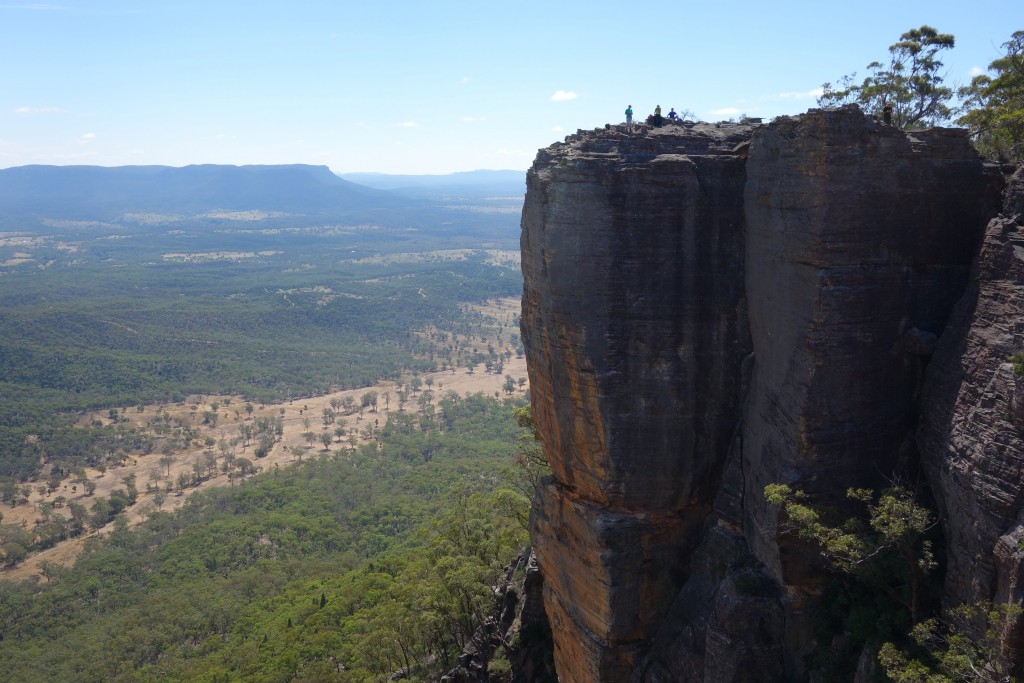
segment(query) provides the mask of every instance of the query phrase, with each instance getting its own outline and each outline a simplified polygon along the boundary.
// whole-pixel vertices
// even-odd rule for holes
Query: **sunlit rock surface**
[[[750,126],[670,126],[643,135],[609,131],[581,134],[541,152],[528,175],[523,238],[524,297],[523,326],[535,415],[555,477],[540,495],[534,513],[534,543],[546,580],[548,609],[556,634],[556,661],[562,681],[625,680],[687,574],[689,551],[712,504],[728,444],[735,430],[740,396],[738,368],[750,350],[744,299],[743,196],[745,143],[750,139]]]
[[[995,213],[1000,178],[975,155],[962,131],[944,129],[906,134],[849,108],[780,119],[767,125],[697,124],[627,132],[618,127],[579,133],[540,152],[528,176],[522,240],[524,284],[522,331],[529,365],[533,409],[554,474],[535,500],[532,537],[545,583],[545,602],[555,641],[555,659],[561,681],[750,681],[805,676],[803,656],[814,643],[809,617],[819,590],[809,552],[778,533],[776,512],[763,501],[764,484],[784,482],[841,505],[846,488],[876,486],[897,466],[916,466],[915,434],[925,370],[955,302],[963,294],[985,222]]]

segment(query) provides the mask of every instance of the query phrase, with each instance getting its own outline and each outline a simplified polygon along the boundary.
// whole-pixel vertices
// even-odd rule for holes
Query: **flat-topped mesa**
[[[818,586],[807,584],[807,552],[784,552],[776,514],[760,494],[765,484],[783,482],[811,491],[821,503],[841,503],[847,487],[877,486],[897,459],[914,458],[913,437],[924,365],[967,279],[970,261],[986,220],[994,211],[994,183],[962,131],[938,130],[907,134],[848,107],[780,119],[768,125],[690,124],[626,133],[622,127],[578,133],[540,152],[528,175],[522,239],[524,284],[522,330],[529,368],[533,410],[554,475],[540,490],[533,509],[532,538],[546,583],[545,605],[553,628],[559,677],[564,681],[733,681],[805,676],[803,658],[814,640],[808,616]],[[739,574],[760,586],[755,597],[737,588]]]
[[[534,506],[534,543],[547,583],[549,616],[564,629],[556,642],[564,681],[626,680],[637,652],[661,619],[667,600],[685,580],[688,550],[710,509],[735,424],[741,396],[739,366],[750,351],[743,287],[744,258],[742,200],[745,149],[751,126],[669,126],[638,135],[609,130],[578,134],[541,152],[528,175],[522,242],[524,285],[522,333],[527,353],[534,413],[554,475]]]

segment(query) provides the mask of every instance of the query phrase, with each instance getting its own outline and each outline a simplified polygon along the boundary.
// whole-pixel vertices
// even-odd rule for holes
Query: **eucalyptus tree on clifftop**
[[[902,129],[923,129],[948,121],[952,113],[950,104],[955,91],[944,83],[943,64],[938,58],[939,52],[955,47],[954,35],[940,33],[933,27],[923,25],[901,35],[899,41],[888,47],[890,57],[887,65],[877,60],[867,65],[870,73],[860,84],[855,83],[856,72],[840,78],[837,88],[830,83],[823,84],[823,93],[818,99],[818,105],[829,106],[856,103],[869,113],[881,115],[886,102],[892,106],[892,123]]]

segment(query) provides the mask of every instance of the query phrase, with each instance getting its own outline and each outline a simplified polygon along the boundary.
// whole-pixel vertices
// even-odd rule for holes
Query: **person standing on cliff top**
[[[882,111],[883,117],[883,122],[888,125],[892,125],[892,119],[893,107],[888,101],[884,102]]]
[[[631,128],[632,122],[633,111],[630,103],[627,107],[625,111],[626,121],[627,127]]]

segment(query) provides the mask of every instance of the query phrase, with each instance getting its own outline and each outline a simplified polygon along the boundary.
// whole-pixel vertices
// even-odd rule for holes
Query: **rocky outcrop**
[[[904,474],[914,458],[913,436],[927,357],[965,286],[981,229],[994,207],[989,178],[962,130],[933,130],[909,135],[847,109],[784,119],[759,130],[752,141],[746,192],[748,290],[755,363],[750,395],[744,408],[741,452],[742,499],[733,506],[749,549],[787,593],[783,639],[784,671],[802,673],[802,661],[814,637],[811,611],[822,580],[813,576],[814,553],[778,531],[777,512],[761,495],[765,485],[780,482],[804,490],[820,504],[842,509],[848,487],[880,488]]]
[[[966,282],[984,222],[994,213],[998,179],[976,156],[962,131],[936,130],[906,134],[849,108],[777,120],[766,126],[696,124],[628,133],[616,128],[580,133],[540,152],[530,173],[523,217],[523,340],[527,350],[534,414],[554,474],[535,500],[532,538],[546,582],[545,603],[554,634],[556,664],[562,681],[762,681],[807,675],[802,661],[814,638],[808,616],[820,590],[810,552],[778,533],[777,513],[760,494],[767,483],[785,482],[839,506],[848,487],[877,486],[899,463],[916,461],[914,437],[927,361]]]
[[[726,450],[736,427],[742,387],[736,370],[750,351],[745,306],[743,220],[744,154],[736,149],[749,139],[749,126],[697,126],[664,128],[639,136],[614,130],[570,137],[567,143],[542,150],[528,175],[522,244],[524,279],[522,332],[528,360],[534,414],[554,475],[534,503],[533,539],[547,584],[546,605],[556,636],[556,660],[561,681],[625,680],[663,617],[668,601],[687,579],[688,557],[713,501]]]
[[[557,680],[554,670],[550,629],[543,608],[543,579],[531,549],[526,548],[506,567],[502,582],[494,588],[495,601],[491,615],[479,626],[459,657],[459,665],[440,678],[440,683],[553,683]],[[511,671],[494,671],[493,661],[500,655],[504,656]]]
[[[958,304],[948,334],[943,336],[929,370],[919,438],[924,465],[933,484],[946,538],[947,566],[944,599],[946,606],[1018,600],[1024,588],[1024,487],[1024,376],[1011,357],[1024,351],[1024,190],[1024,168],[1014,176],[1008,188],[1003,213],[989,222],[968,292]],[[1024,630],[1018,620],[1002,635],[1007,657],[1018,663],[1016,675],[1022,674]]]

